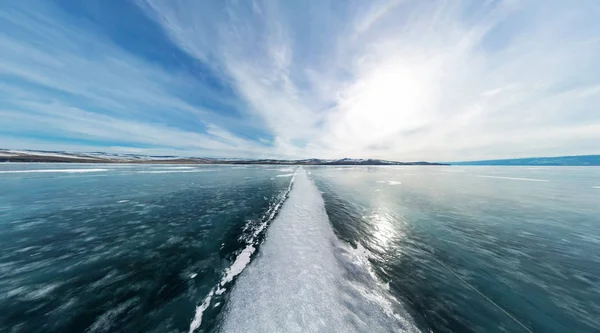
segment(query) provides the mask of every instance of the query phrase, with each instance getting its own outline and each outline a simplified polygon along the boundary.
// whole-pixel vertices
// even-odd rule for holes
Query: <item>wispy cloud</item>
[[[230,75],[254,112],[264,119],[279,142],[279,147],[300,155],[353,156],[440,160],[531,155],[594,152],[591,143],[600,139],[600,112],[595,110],[600,98],[597,79],[600,67],[594,60],[600,54],[597,16],[600,8],[592,2],[578,4],[510,1],[460,2],[377,1],[373,2],[310,2],[304,5],[256,1],[251,8],[229,3],[215,11],[221,14],[207,16],[204,4],[191,1],[169,1],[147,0],[144,6],[182,48],[201,59],[217,59],[215,65]]]
[[[218,125],[225,124],[233,128],[244,126],[243,119],[230,118],[181,98],[178,93],[190,85],[194,85],[194,91],[201,94],[211,93],[208,89],[196,83],[191,75],[168,72],[160,66],[145,61],[121,49],[91,29],[81,29],[62,18],[59,10],[39,2],[36,7],[16,8],[1,12],[1,23],[9,33],[0,36],[0,48],[6,51],[0,54],[1,95],[0,114],[3,119],[3,128],[0,134],[3,142],[9,142],[22,148],[35,148],[50,140],[59,141],[53,149],[61,149],[62,145],[80,150],[104,149],[107,143],[117,143],[124,147],[140,147],[159,148],[187,155],[250,155],[250,151],[262,151],[267,147],[254,141],[240,138]],[[219,100],[220,96],[213,94],[207,98]]]
[[[122,48],[100,33],[71,23],[47,4],[0,15],[2,26],[12,27],[0,37],[0,46],[7,51],[0,54],[0,75],[7,79],[0,85],[2,114],[16,131],[0,131],[11,138],[21,132],[50,136],[61,131],[67,138],[117,142],[114,146],[182,150],[190,154],[284,157],[374,157],[401,160],[457,160],[563,154],[597,153],[600,136],[600,65],[596,60],[600,55],[600,6],[592,0],[573,3],[558,1],[304,1],[300,2],[248,1],[137,0],[135,4],[167,37],[175,49],[190,56],[232,91],[225,93],[211,86],[201,74],[182,71],[174,72]]]

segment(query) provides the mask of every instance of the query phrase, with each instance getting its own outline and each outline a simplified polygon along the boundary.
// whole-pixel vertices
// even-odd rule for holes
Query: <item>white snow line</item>
[[[476,288],[470,284],[456,273],[449,267],[436,258],[432,257],[432,258],[444,267],[460,280],[464,283],[471,289],[477,293],[481,296],[491,304],[500,310],[522,327],[528,332],[532,333],[534,332],[515,317],[503,308],[481,292]]]
[[[542,182],[550,182],[549,180],[537,179],[526,178],[510,177],[495,176],[483,175],[479,175],[476,177],[485,178],[492,178],[499,179],[516,180],[527,181]]]
[[[108,169],[42,169],[40,170],[4,170],[0,171],[0,173],[78,173],[97,172],[101,172],[108,171]]]

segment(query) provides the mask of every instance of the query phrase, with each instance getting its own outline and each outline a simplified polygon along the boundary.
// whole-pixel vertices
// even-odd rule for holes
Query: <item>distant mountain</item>
[[[151,156],[135,154],[121,154],[98,152],[81,153],[58,151],[13,150],[0,149],[0,162],[41,162],[50,163],[54,162],[67,163],[185,163],[185,161],[190,161],[187,163],[210,163],[212,159],[192,158],[188,158],[172,156]]]
[[[449,165],[470,165],[493,166],[600,166],[600,155],[581,155],[577,156],[542,157],[523,158],[513,159],[488,160],[461,162],[450,162]]]
[[[400,162],[384,160],[374,159],[356,159],[345,158],[337,160],[312,160],[317,162],[311,164],[328,165],[443,165],[438,163],[420,162]],[[302,164],[301,162],[297,164]]]
[[[401,162],[373,159],[352,159],[348,158],[340,159],[313,159],[291,160],[265,159],[246,159],[224,158],[208,158],[165,156],[151,156],[135,154],[119,154],[98,152],[82,153],[55,151],[13,150],[0,149],[0,162],[41,162],[50,163],[54,162],[67,163],[127,163],[150,164],[154,163],[159,164],[272,164],[295,165],[444,165],[439,163],[417,162]]]
[[[356,159],[344,158],[342,159],[315,159],[293,160],[276,160],[272,159],[252,160],[245,160],[229,161],[228,164],[281,164],[304,165],[444,165],[446,164],[423,162],[402,162],[373,159]]]

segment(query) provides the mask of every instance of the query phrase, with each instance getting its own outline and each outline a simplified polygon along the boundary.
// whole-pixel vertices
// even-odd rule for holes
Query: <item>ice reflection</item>
[[[371,228],[371,235],[370,240],[372,249],[380,253],[384,253],[394,246],[393,243],[404,237],[404,224],[402,221],[401,217],[385,208],[388,203],[380,201],[380,205],[374,208],[369,215],[365,217]]]

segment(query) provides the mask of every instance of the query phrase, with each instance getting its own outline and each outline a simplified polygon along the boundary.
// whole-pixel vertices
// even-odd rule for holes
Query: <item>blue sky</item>
[[[90,151],[192,156],[297,158],[313,157],[328,158],[350,157],[442,161],[513,157],[600,153],[600,1],[564,1],[434,1],[299,1],[89,0],[1,1],[0,13],[0,148]]]

